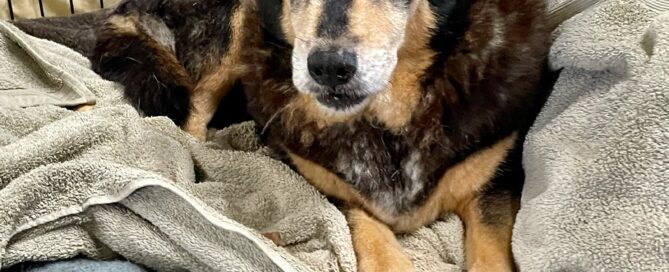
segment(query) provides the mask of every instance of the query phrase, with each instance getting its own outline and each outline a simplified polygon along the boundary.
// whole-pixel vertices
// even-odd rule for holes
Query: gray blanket
[[[271,158],[269,151],[260,145],[252,125],[247,123],[212,132],[212,141],[200,144],[165,118],[143,118],[123,100],[120,86],[102,79],[89,69],[89,63],[84,57],[61,45],[28,36],[9,24],[0,20],[0,268],[6,268],[22,262],[59,260],[80,256],[101,260],[123,258],[158,271],[355,271],[356,263],[348,227],[343,215],[308,183],[282,163]],[[400,241],[419,271],[460,271],[463,264],[462,226],[457,217],[449,216],[412,234],[401,237]],[[280,234],[282,245],[278,247],[262,236],[261,231]],[[63,107],[95,103],[97,107],[87,112],[76,112]]]
[[[608,0],[574,17],[557,29],[550,59],[554,68],[564,68],[552,94],[526,141],[524,161],[527,176],[521,207],[514,230],[513,251],[522,271],[669,271],[669,12],[669,2],[663,1]]]

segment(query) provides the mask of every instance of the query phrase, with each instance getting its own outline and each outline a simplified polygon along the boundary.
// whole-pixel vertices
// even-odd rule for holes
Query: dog
[[[283,155],[286,161],[324,194],[340,202],[349,222],[359,271],[413,271],[412,265],[395,238],[395,234],[410,232],[429,224],[448,211],[456,214],[464,221],[466,264],[468,271],[513,271],[515,267],[511,250],[511,234],[524,177],[521,161],[522,142],[547,93],[541,86],[549,43],[549,36],[543,0],[182,0],[125,0],[109,15],[97,34],[97,42],[91,60],[96,71],[105,77],[123,83],[130,102],[147,115],[166,115],[200,140],[206,139],[206,128],[217,110],[232,113],[234,108],[218,104],[226,97],[236,94],[244,98],[245,109],[256,122],[265,142]]]
[[[255,2],[258,16],[250,16],[245,26],[247,31],[263,33],[246,48],[257,48],[256,52],[245,52],[248,69],[242,80],[249,102],[248,110],[263,129],[270,145],[285,152],[288,159],[306,179],[323,193],[344,203],[360,271],[413,271],[411,261],[403,253],[394,234],[411,232],[434,221],[445,212],[455,212],[464,221],[466,264],[468,271],[514,271],[515,267],[511,250],[512,229],[524,180],[521,157],[523,139],[547,94],[541,87],[549,41],[549,34],[543,0],[260,0]]]

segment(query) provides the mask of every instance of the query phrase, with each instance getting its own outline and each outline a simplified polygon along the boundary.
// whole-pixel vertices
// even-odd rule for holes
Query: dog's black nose
[[[345,50],[319,50],[311,53],[307,61],[309,73],[314,80],[319,84],[333,88],[337,86],[345,84],[353,78],[357,69],[357,59],[356,55]]]

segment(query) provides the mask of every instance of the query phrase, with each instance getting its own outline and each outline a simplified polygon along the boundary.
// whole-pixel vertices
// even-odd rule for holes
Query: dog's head
[[[293,46],[292,61],[294,85],[301,93],[312,96],[317,100],[323,110],[343,114],[355,112],[364,107],[372,97],[385,89],[388,85],[398,60],[398,51],[404,42],[406,26],[419,0],[261,0],[260,12],[280,12],[280,30]]]

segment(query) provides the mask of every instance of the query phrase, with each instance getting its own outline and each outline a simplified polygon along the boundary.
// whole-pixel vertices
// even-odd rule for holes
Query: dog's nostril
[[[336,76],[341,79],[345,79],[350,77],[350,73],[347,69],[343,68],[341,68],[337,70]]]
[[[311,53],[307,60],[309,73],[314,80],[319,84],[334,88],[334,87],[348,83],[353,77],[357,69],[357,59],[356,55],[344,50],[318,50]]]

